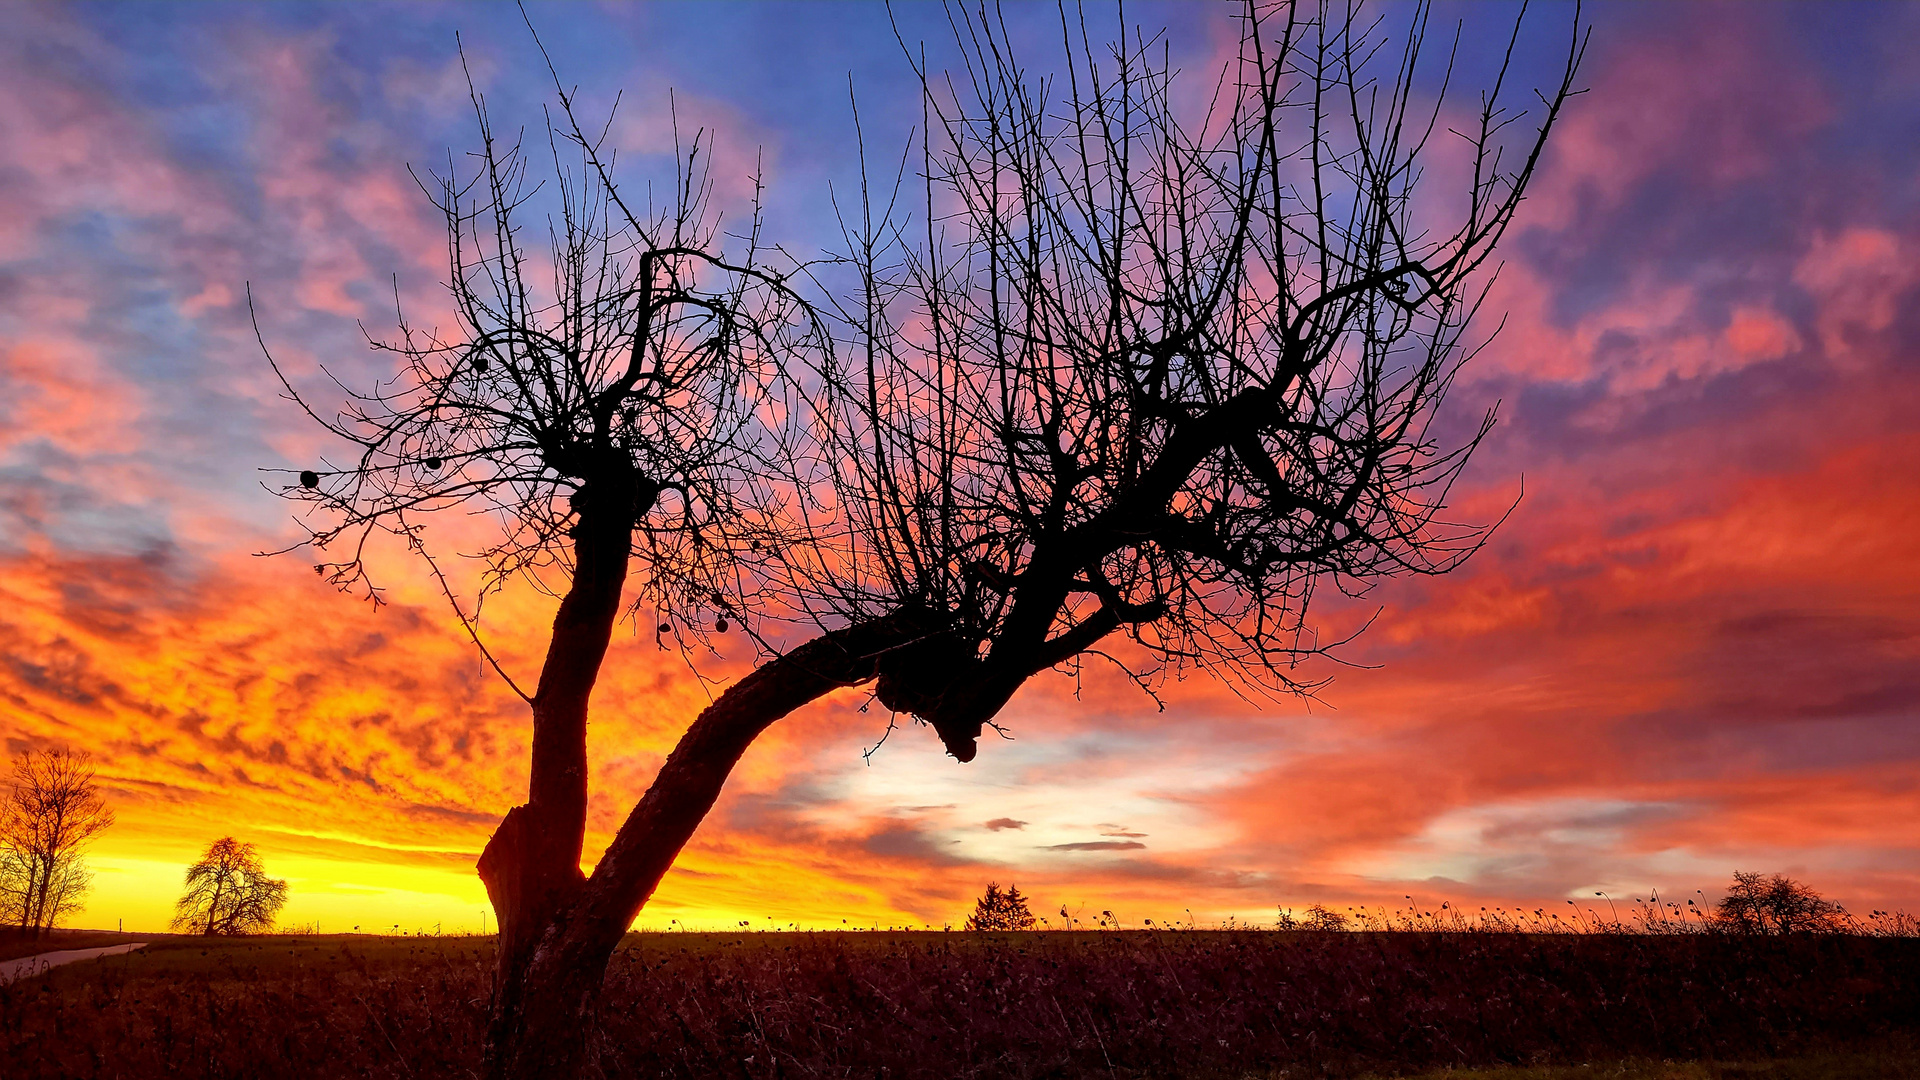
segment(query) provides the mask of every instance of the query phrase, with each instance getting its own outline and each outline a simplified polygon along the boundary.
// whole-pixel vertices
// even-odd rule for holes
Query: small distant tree
[[[1281,931],[1305,930],[1310,931],[1341,931],[1347,928],[1348,920],[1347,916],[1330,910],[1319,904],[1310,907],[1301,918],[1295,918],[1291,909],[1281,909],[1275,928]]]
[[[1320,931],[1341,931],[1347,929],[1347,919],[1345,915],[1330,910],[1319,904],[1315,904],[1310,907],[1301,923],[1301,929]]]
[[[1755,872],[1735,872],[1733,885],[1717,907],[1716,914],[1722,926],[1734,932],[1760,934],[1780,934],[1837,930],[1843,925],[1841,908],[1808,886],[1780,874],[1768,876]]]
[[[263,865],[253,846],[226,836],[214,842],[200,860],[188,868],[185,879],[186,891],[177,903],[172,925],[176,930],[197,930],[206,935],[236,935],[269,931],[286,900],[288,889],[286,881],[266,876]]]
[[[51,751],[31,751],[14,760],[14,784],[0,807],[0,918],[32,937],[47,931],[78,910],[91,886],[91,875],[80,858],[87,842],[114,822],[114,816],[99,795],[89,754],[62,749]]]
[[[974,913],[965,921],[965,930],[972,931],[1028,930],[1034,927],[1036,920],[1029,910],[1026,899],[1013,884],[1003,892],[996,883],[989,883],[985,892],[977,901]]]

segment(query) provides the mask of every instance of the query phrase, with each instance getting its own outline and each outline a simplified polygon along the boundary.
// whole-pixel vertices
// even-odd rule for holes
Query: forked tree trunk
[[[911,618],[891,617],[822,636],[764,664],[730,688],[696,718],[587,880],[577,870],[585,811],[585,697],[563,718],[543,711],[546,676],[535,706],[536,744],[535,793],[540,792],[540,725],[569,725],[581,780],[577,804],[568,803],[564,818],[533,801],[509,813],[483,854],[479,867],[502,925],[492,1012],[487,1041],[487,1075],[494,1080],[578,1076],[586,1064],[587,1042],[607,963],[624,933],[717,798],[726,778],[752,741],[776,720],[835,689],[875,678],[878,657],[922,632]],[[563,620],[580,587],[580,577],[562,607]],[[559,647],[563,627],[556,621],[555,648]]]

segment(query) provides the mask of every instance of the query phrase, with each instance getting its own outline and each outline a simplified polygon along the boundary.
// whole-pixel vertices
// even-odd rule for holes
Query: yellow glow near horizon
[[[479,933],[498,928],[483,885],[473,870],[441,866],[347,861],[262,851],[268,873],[289,881],[289,900],[277,919],[280,929],[378,933]],[[690,873],[671,872],[663,895],[644,910],[635,929],[735,929],[744,917],[756,930],[795,925],[808,930],[847,926],[920,926],[923,921],[893,907],[884,897],[815,873],[805,886],[789,890],[786,902],[769,904],[764,895],[744,887],[685,890]],[[90,853],[85,860],[95,874],[94,888],[82,910],[63,924],[66,928],[168,933],[175,899],[180,895],[187,859],[141,857],[115,853]],[[847,915],[824,920],[808,908],[825,900]]]

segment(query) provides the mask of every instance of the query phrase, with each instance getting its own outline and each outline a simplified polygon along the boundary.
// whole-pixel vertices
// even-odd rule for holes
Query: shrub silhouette
[[[1756,872],[1735,872],[1733,886],[1717,906],[1716,913],[1722,926],[1735,932],[1759,934],[1785,934],[1837,930],[1843,926],[1841,909],[1808,886],[1780,874],[1765,876]]]
[[[978,899],[974,913],[965,921],[965,929],[969,931],[1023,930],[1033,929],[1036,920],[1029,910],[1026,899],[1012,884],[1003,892],[996,883],[989,883],[984,894]]]
[[[1310,907],[1302,917],[1296,920],[1290,909],[1281,909],[1275,928],[1281,931],[1307,930],[1312,931],[1341,931],[1347,929],[1349,921],[1347,916],[1330,910],[1317,903]]]

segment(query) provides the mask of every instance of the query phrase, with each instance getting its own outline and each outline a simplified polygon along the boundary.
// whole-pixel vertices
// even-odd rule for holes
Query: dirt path
[[[102,947],[54,951],[0,963],[0,985],[39,974],[50,968],[73,962],[105,956],[118,955],[145,947],[145,941]]]

